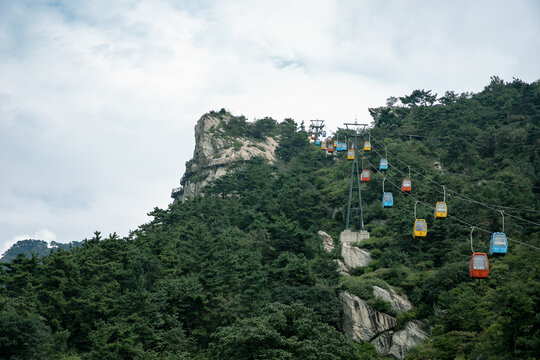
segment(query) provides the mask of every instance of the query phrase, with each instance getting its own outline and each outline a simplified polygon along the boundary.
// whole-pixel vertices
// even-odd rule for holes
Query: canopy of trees
[[[272,134],[279,136],[278,162],[270,165],[259,159],[238,166],[206,188],[204,196],[151,211],[149,221],[123,239],[114,234],[104,237],[98,232],[80,247],[55,250],[48,255],[18,256],[0,268],[0,359],[379,359],[371,344],[354,344],[339,331],[340,312],[337,292],[352,285],[362,292],[367,284],[390,284],[404,291],[415,306],[405,317],[423,319],[432,338],[410,352],[408,359],[443,359],[466,358],[499,359],[537,357],[540,344],[540,251],[514,242],[505,257],[490,258],[490,278],[470,281],[467,270],[470,257],[469,227],[450,218],[434,221],[432,208],[418,207],[419,214],[428,221],[428,238],[411,238],[414,200],[394,190],[395,207],[381,209],[381,174],[374,171],[371,182],[362,185],[365,222],[372,238],[364,244],[377,259],[348,279],[340,280],[333,259],[340,257],[337,248],[333,254],[325,253],[316,232],[323,229],[337,239],[344,226],[344,216],[351,163],[343,155],[331,157],[307,142],[308,135],[290,119],[280,123],[268,118],[254,123],[238,120],[229,131],[256,137]],[[460,95],[448,92],[441,98],[421,89],[392,101],[371,131],[375,151],[383,147],[424,176],[413,175],[413,196],[433,205],[442,197],[430,179],[455,191],[447,193],[448,214],[494,231],[501,227],[500,213],[467,200],[462,196],[504,208],[509,215],[504,229],[509,237],[539,248],[540,170],[540,84],[515,80],[508,84],[495,77],[481,93]],[[488,234],[474,235],[475,250],[487,252]],[[389,182],[400,183],[402,175],[391,167],[386,175]],[[404,172],[408,169],[389,156],[389,162]],[[367,157],[372,164],[379,163],[374,150]]]

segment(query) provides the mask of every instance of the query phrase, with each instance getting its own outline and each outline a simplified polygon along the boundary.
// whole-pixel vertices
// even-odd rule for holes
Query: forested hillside
[[[375,121],[369,135],[374,149],[365,153],[364,167],[371,166],[372,180],[362,185],[364,221],[372,238],[358,245],[370,250],[374,261],[343,278],[337,271],[338,250],[326,253],[317,232],[322,229],[336,239],[343,229],[351,166],[344,152],[334,157],[307,141],[308,135],[302,125],[288,119],[280,123],[268,118],[251,123],[238,116],[226,129],[231,137],[248,134],[254,141],[268,135],[278,141],[275,164],[259,159],[237,164],[204,188],[204,196],[173,203],[166,209],[154,209],[148,222],[124,238],[97,234],[70,252],[59,249],[46,256],[18,257],[0,267],[0,357],[9,359],[382,359],[370,343],[356,344],[340,332],[340,305],[337,294],[343,289],[361,295],[364,284],[388,284],[406,293],[414,308],[398,317],[399,322],[420,318],[431,338],[409,352],[407,359],[439,359],[472,358],[483,359],[536,358],[540,349],[540,176],[540,82],[529,84],[516,80],[508,84],[496,78],[479,94],[456,94],[450,91],[440,98],[421,89],[400,98],[389,98],[387,106],[372,110]],[[505,232],[510,240],[508,254],[491,259],[488,279],[469,279],[468,266],[471,255],[470,225],[492,232],[502,230],[500,209],[505,213]],[[418,199],[417,216],[428,220],[427,238],[412,238],[414,204]],[[445,185],[449,218],[433,220],[433,205],[443,197],[441,185]],[[473,233],[474,251],[488,252],[489,234],[478,229]],[[385,189],[394,193],[394,207],[382,209],[382,176],[386,177]],[[408,196],[397,189],[408,169],[411,165],[412,191]],[[381,155],[387,156],[391,166],[384,175],[376,170]]]
[[[51,241],[50,244],[42,240],[28,239],[25,240],[19,240],[8,249],[0,258],[0,262],[8,262],[15,258],[19,254],[23,254],[27,256],[27,257],[31,257],[33,253],[38,256],[42,256],[47,255],[54,249],[60,248],[64,250],[69,250],[73,247],[81,246],[82,242],[74,241],[67,244]]]

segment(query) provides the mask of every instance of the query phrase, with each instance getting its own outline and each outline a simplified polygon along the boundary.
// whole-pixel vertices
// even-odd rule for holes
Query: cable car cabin
[[[379,170],[387,170],[388,168],[388,160],[385,158],[381,158],[380,163]]]
[[[508,242],[505,233],[500,232],[496,232],[491,235],[490,243],[490,247],[489,251],[490,255],[499,254],[506,254],[507,252],[507,248]]]
[[[316,142],[315,140],[315,145],[319,146],[320,144],[321,146],[321,141],[317,138]]]
[[[393,207],[393,196],[391,192],[385,192],[383,193],[382,204],[383,208],[388,207]]]
[[[326,131],[323,131],[322,134],[323,137],[326,137]]]
[[[336,150],[341,151],[345,151],[347,150],[347,146],[346,143],[342,142],[338,142],[338,149]]]
[[[327,147],[327,151],[330,153],[332,153],[334,150],[334,144],[331,142],[329,142]]]
[[[353,160],[355,156],[354,151],[353,149],[349,149],[347,153],[347,159],[349,160]]]
[[[437,202],[435,208],[435,218],[446,218],[447,216],[447,206],[445,202]]]
[[[321,148],[322,150],[326,150],[327,148],[327,146],[325,142],[322,142],[321,144]]]
[[[315,140],[316,137],[314,133],[311,137],[312,140]]]
[[[365,141],[364,144],[364,151],[370,151],[371,149],[371,145],[370,141]]]
[[[369,182],[370,180],[370,173],[369,169],[363,169],[361,175],[361,181],[364,182]]]
[[[415,219],[415,221],[413,231],[413,238],[418,237],[426,237],[427,235],[427,224],[425,220],[426,219]]]
[[[410,192],[411,190],[412,184],[411,179],[406,178],[402,180],[402,183],[401,190],[405,192]]]
[[[473,253],[471,259],[469,267],[469,278],[487,278],[489,273],[489,263],[487,255],[484,253]]]

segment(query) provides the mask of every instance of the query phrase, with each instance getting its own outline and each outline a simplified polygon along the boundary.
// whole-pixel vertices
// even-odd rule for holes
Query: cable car
[[[370,151],[371,149],[371,145],[370,141],[365,141],[364,144],[364,151]]]
[[[497,254],[505,254],[507,253],[507,249],[508,243],[505,233],[501,232],[496,232],[491,235],[490,243],[490,247],[489,251],[490,255]]]
[[[323,131],[322,134],[323,137],[326,137],[326,131]]]
[[[388,168],[388,160],[385,158],[381,158],[379,168],[379,170],[387,170]]]
[[[354,151],[353,149],[349,149],[347,153],[347,159],[349,160],[353,160],[355,156]]]
[[[311,137],[312,140],[315,140],[316,137],[314,133]]]
[[[369,182],[370,180],[370,170],[368,169],[363,169],[361,175],[361,181],[364,182]]]
[[[406,178],[402,180],[402,185],[401,187],[402,191],[406,192],[410,192],[411,191],[412,183],[410,178]]]
[[[418,237],[426,237],[427,233],[427,224],[425,219],[415,219],[415,221],[413,231],[413,238]]]
[[[330,154],[331,153],[334,151],[334,144],[331,140],[330,142],[328,142],[327,150]]]
[[[347,150],[347,146],[346,143],[342,142],[338,142],[338,151],[345,151]]]
[[[317,138],[315,142],[315,145],[319,146],[320,144],[321,146],[321,142],[319,138]]]
[[[393,207],[393,196],[391,192],[385,192],[383,193],[382,204],[383,208],[388,207]]]
[[[327,148],[326,142],[323,141],[321,144],[321,148],[322,150],[326,150]]]
[[[444,201],[442,202],[437,202],[435,208],[435,218],[446,218],[447,216],[447,206],[445,202]]]
[[[484,253],[477,253],[473,253],[470,261],[469,270],[469,278],[487,278],[489,273],[489,263],[487,255]]]

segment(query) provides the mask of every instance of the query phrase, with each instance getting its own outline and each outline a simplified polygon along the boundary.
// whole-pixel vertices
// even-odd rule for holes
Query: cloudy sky
[[[65,242],[90,238],[95,230],[123,235],[150,219],[146,214],[155,207],[165,208],[171,201],[170,188],[176,187],[194,148],[193,127],[202,113],[223,108],[249,119],[270,116],[279,120],[290,116],[297,121],[322,118],[332,127],[356,119],[370,122],[367,107],[382,106],[388,97],[408,94],[415,89],[430,89],[442,95],[446,90],[479,92],[495,74],[508,81],[517,78],[530,82],[540,79],[540,1],[478,1],[251,1],[155,1],[61,1],[0,0],[0,254],[18,239],[35,238]]]

